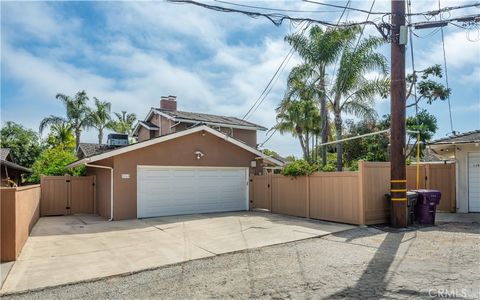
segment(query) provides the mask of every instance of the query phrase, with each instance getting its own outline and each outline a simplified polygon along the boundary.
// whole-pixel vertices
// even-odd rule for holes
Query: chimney
[[[162,96],[160,102],[160,109],[172,111],[176,111],[177,109],[177,107],[176,96],[170,95],[168,96]]]

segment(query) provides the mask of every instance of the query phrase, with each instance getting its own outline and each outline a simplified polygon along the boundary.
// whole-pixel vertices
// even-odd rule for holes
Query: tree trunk
[[[298,135],[298,136],[300,143],[303,153],[304,159],[308,161],[308,156],[307,149],[306,149],[304,140],[302,135]]]
[[[325,80],[324,75],[321,75],[320,82],[321,97],[320,98],[320,106],[321,128],[321,142],[322,144],[327,142],[328,138],[327,125],[327,109],[326,105],[325,86]],[[327,147],[328,146],[324,145],[320,148],[322,148],[322,166],[325,166],[327,163]]]
[[[337,141],[342,139],[342,123],[341,112],[337,111],[335,113],[335,123],[336,139]],[[343,146],[342,142],[336,143],[337,147],[337,171],[342,171],[343,165],[343,157],[342,159],[343,151]]]
[[[98,140],[98,144],[101,145],[103,140],[103,129],[99,129]]]
[[[75,136],[76,142],[75,149],[78,149],[78,147],[80,143],[81,130],[77,129],[76,131],[75,129]]]

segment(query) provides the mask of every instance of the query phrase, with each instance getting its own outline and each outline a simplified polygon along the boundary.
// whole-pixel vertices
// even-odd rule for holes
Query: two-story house
[[[202,124],[224,133],[254,148],[257,148],[257,130],[263,131],[267,128],[235,117],[230,117],[201,113],[189,112],[177,110],[177,102],[175,96],[165,96],[161,98],[159,107],[152,107],[143,121],[139,121],[134,129],[133,134],[141,142],[152,138],[161,136],[185,130]]]

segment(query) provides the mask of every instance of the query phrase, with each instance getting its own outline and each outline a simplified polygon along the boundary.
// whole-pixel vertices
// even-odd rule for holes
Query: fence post
[[[430,185],[431,179],[430,181],[431,175],[431,171],[430,164],[426,164],[425,169],[425,189],[429,189],[431,188]]]
[[[272,176],[273,176],[272,173],[267,173],[267,182],[268,200],[270,212],[274,213],[273,212],[273,208],[272,191],[272,181],[273,183]]]
[[[358,191],[359,195],[358,199],[359,203],[359,215],[358,217],[359,225],[364,225],[365,223],[365,201],[364,188],[365,161],[361,160],[359,161],[358,162],[358,175],[359,185],[358,183],[359,189]]]
[[[310,176],[308,175],[306,175],[306,218],[309,219],[310,219]]]

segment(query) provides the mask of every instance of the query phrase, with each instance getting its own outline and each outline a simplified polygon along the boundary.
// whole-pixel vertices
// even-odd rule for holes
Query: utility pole
[[[406,89],[405,66],[405,44],[400,41],[401,28],[405,26],[405,12],[406,4],[405,0],[391,0],[391,7],[392,17],[391,40],[391,89],[390,93],[391,99],[391,135],[390,140],[391,146],[390,151],[391,173],[391,196],[392,206],[391,217],[393,227],[402,228],[407,226],[407,209],[406,186],[405,142],[406,128],[405,122],[406,110]]]

